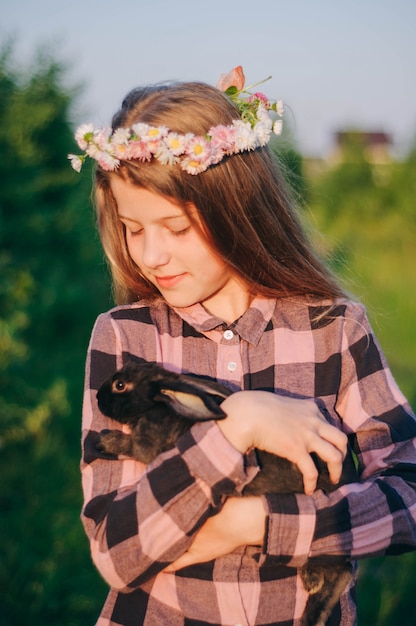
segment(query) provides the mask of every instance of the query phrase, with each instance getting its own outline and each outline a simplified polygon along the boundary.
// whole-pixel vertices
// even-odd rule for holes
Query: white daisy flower
[[[157,141],[166,136],[169,130],[166,126],[155,127],[141,123],[137,123],[132,128],[141,139],[143,141],[150,141],[152,142]]]
[[[266,110],[264,106],[260,105],[258,108],[257,115],[258,119],[263,125],[268,127],[271,131],[272,125],[273,123],[268,111]]]
[[[186,145],[193,136],[190,132],[186,135],[181,135],[177,133],[169,132],[165,138],[164,142],[175,156],[178,156],[184,153],[186,149]]]
[[[196,160],[191,157],[186,157],[180,161],[181,168],[190,174],[195,175],[207,170],[210,164],[207,162]]]
[[[136,135],[140,138],[141,138],[145,135],[146,135],[150,127],[148,124],[142,123],[137,123],[132,126],[132,129]]]
[[[178,162],[178,158],[170,148],[163,140],[159,144],[158,150],[156,151],[155,156],[160,163],[164,165],[172,165]]]
[[[235,151],[238,152],[246,150],[253,150],[257,147],[257,143],[256,136],[252,129],[250,124],[241,120],[233,121],[233,124],[237,129],[235,137]]]
[[[271,125],[265,124],[262,122],[258,122],[255,126],[253,130],[258,142],[258,146],[265,146],[268,142],[270,138],[271,130]]]
[[[72,168],[77,172],[79,173],[81,171],[84,159],[78,155],[70,154],[67,156],[71,163]]]
[[[130,129],[126,128],[117,128],[113,133],[111,137],[111,143],[116,144],[127,144],[130,138],[131,133]]]
[[[277,135],[281,135],[283,126],[283,124],[282,120],[278,120],[274,122],[273,129],[273,133]]]
[[[86,150],[89,141],[93,136],[94,132],[94,128],[93,124],[84,124],[79,126],[75,133],[75,139],[77,143],[82,150]],[[88,139],[86,139],[86,135],[91,137]]]
[[[87,147],[85,151],[87,155],[91,158],[98,160],[102,152],[101,148],[95,143],[90,143]]]

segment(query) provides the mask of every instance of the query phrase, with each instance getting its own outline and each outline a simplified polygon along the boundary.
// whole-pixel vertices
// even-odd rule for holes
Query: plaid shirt
[[[273,300],[259,297],[238,321],[229,326],[208,314],[201,305],[172,310],[163,302],[150,305],[144,302],[116,308],[97,318],[88,353],[84,404],[82,469],[85,500],[82,516],[95,564],[111,588],[97,625],[149,626],[254,625],[299,625],[307,596],[296,570],[309,556],[342,554],[355,559],[373,555],[396,554],[416,547],[416,492],[415,417],[396,385],[359,304],[340,302],[329,320],[319,316],[322,307],[290,299]],[[176,449],[163,453],[148,466],[127,458],[108,460],[95,451],[96,433],[106,428],[121,428],[98,411],[95,394],[101,383],[128,360],[159,362],[169,369],[208,376],[236,389],[263,389],[290,396],[316,399],[329,422],[346,432],[359,461],[360,482],[338,488],[332,493],[263,496],[268,512],[264,548],[248,546],[210,562],[167,573],[161,571],[184,552],[207,517],[219,507],[226,496],[240,490],[253,476],[245,458],[227,442],[215,422],[198,423],[179,439]],[[355,624],[354,579],[327,623],[347,625]]]

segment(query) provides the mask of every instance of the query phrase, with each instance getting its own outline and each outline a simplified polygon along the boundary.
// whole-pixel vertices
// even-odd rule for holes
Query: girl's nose
[[[153,269],[168,263],[170,259],[170,255],[163,237],[161,237],[156,234],[148,233],[144,235],[144,243],[142,259],[144,264],[149,268]]]

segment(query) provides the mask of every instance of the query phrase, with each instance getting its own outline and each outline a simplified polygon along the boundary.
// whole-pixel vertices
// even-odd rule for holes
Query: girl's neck
[[[249,293],[248,289],[239,282],[235,281],[232,289],[230,289],[225,292],[215,294],[201,303],[210,314],[222,320],[228,324],[232,323],[242,316],[248,309],[254,296]]]

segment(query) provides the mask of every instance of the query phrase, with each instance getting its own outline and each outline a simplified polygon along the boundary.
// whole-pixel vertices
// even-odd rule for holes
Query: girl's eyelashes
[[[192,225],[187,219],[186,221],[181,219],[175,218],[176,219],[166,221],[166,223],[161,225],[165,231],[174,236],[180,237],[186,234],[191,230]],[[124,226],[126,233],[127,234],[132,237],[139,236],[145,232],[145,228],[137,223],[133,223],[133,220],[126,222],[124,220],[120,220]]]
[[[177,230],[167,228],[168,232],[171,234],[176,237],[182,236],[186,234],[190,231],[191,226],[189,225],[184,228]],[[127,228],[128,234],[133,237],[141,235],[144,231],[142,228],[134,230]]]
[[[143,233],[143,228],[136,226],[136,227],[132,224],[129,225],[122,220],[120,220],[121,223],[123,227],[125,234],[129,236],[133,236],[141,234],[142,231]]]
[[[130,236],[137,236],[143,233],[143,229],[132,230],[127,228],[127,230]]]
[[[172,230],[170,231],[173,235],[178,236],[180,236],[184,235],[189,232],[189,231],[191,227],[189,224],[188,226],[180,230]]]

